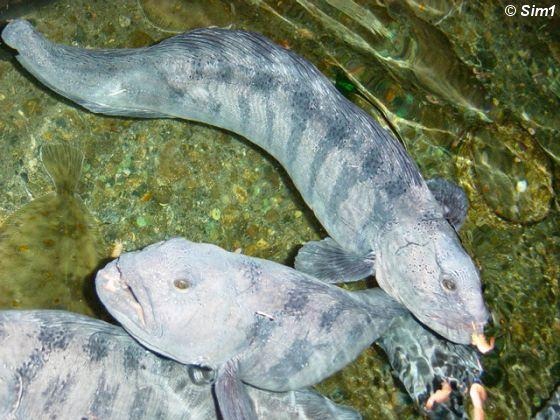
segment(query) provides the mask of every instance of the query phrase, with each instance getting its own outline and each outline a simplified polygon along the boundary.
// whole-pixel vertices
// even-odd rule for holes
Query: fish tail
[[[81,150],[68,144],[59,143],[57,144],[42,144],[40,151],[40,157],[46,171],[51,178],[54,185],[58,193],[66,193],[71,194],[75,192],[80,178],[84,157]]]

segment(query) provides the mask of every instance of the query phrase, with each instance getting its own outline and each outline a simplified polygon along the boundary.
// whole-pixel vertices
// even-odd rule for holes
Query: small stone
[[[130,26],[131,22],[131,21],[130,17],[121,15],[118,19],[119,23],[119,25],[123,28]]]
[[[267,241],[261,238],[257,241],[256,245],[258,249],[264,249],[268,247],[269,245]]]
[[[216,208],[215,208],[211,210],[210,215],[211,218],[216,221],[220,220],[221,214],[221,213],[220,209]]]
[[[243,188],[237,185],[235,186],[234,187],[234,191],[236,198],[240,203],[244,203],[247,201],[248,195],[247,191]]]
[[[523,180],[521,180],[517,182],[516,187],[516,191],[520,193],[522,193],[526,191],[527,189],[527,181]]]
[[[136,219],[136,223],[138,227],[146,227],[148,224],[148,222],[146,218],[142,216],[138,216]]]

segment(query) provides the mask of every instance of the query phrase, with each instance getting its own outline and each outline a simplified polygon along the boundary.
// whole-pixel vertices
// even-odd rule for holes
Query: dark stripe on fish
[[[265,125],[265,132],[263,137],[264,143],[263,141],[263,146],[269,144],[273,141],[273,134],[274,136],[273,130],[275,119],[275,115],[273,106],[270,102],[270,99],[267,99],[266,103],[265,118],[266,118]]]
[[[130,420],[141,418],[144,414],[151,401],[152,396],[154,392],[151,387],[145,387],[138,390],[135,394],[134,399],[130,411]]]
[[[110,418],[114,403],[117,398],[120,386],[121,385],[110,386],[106,380],[105,373],[102,373],[98,381],[95,397],[90,407],[90,410],[93,416],[101,419],[106,418]]]
[[[251,101],[248,100],[248,98],[241,94],[237,94],[237,104],[240,121],[239,122],[239,133],[247,133],[247,130],[251,122],[252,115],[251,112]]]
[[[308,126],[311,119],[315,117],[316,101],[306,92],[299,90],[292,93],[290,100],[290,105],[292,110],[291,119],[291,123],[292,127],[288,138],[284,146],[285,148],[284,157],[284,161],[288,166],[293,168],[295,159],[297,158],[297,152],[303,136],[303,134]]]
[[[45,402],[43,410],[46,413],[50,412],[52,408],[56,409],[65,402],[67,397],[70,390],[75,385],[75,381],[69,374],[63,379],[58,376],[50,380],[48,384],[46,389],[42,392],[42,396],[45,397]]]
[[[324,138],[320,140],[320,146],[316,152],[308,172],[309,176],[308,183],[306,187],[308,197],[315,197],[315,185],[321,168],[324,164],[327,157],[334,149],[339,147],[342,139],[345,139],[348,134],[348,130],[347,125],[343,123],[339,123],[335,120],[332,119],[327,122],[330,124],[328,129]]]

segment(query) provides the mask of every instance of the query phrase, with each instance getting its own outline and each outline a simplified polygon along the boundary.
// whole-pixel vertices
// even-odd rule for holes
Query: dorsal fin
[[[45,169],[50,177],[58,193],[74,194],[80,177],[84,158],[83,153],[75,147],[64,143],[58,143],[56,144],[42,144],[40,151],[40,157]]]

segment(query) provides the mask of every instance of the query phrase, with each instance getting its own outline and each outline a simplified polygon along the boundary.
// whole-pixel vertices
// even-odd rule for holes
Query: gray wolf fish
[[[215,390],[220,409],[226,419],[254,418],[254,407],[245,391],[244,383],[266,390],[279,392],[294,390],[315,384],[348,364],[379,337],[395,317],[409,313],[406,309],[379,288],[353,292],[326,283],[278,263],[229,252],[210,244],[192,243],[180,237],[151,245],[140,251],[125,253],[97,273],[96,282],[98,296],[109,311],[130,334],[149,349],[183,363],[209,368],[216,373]]]

